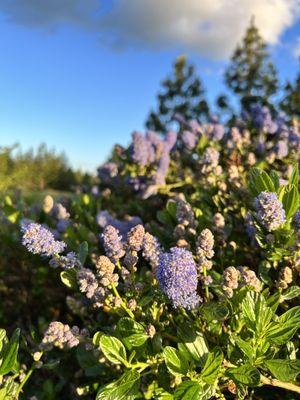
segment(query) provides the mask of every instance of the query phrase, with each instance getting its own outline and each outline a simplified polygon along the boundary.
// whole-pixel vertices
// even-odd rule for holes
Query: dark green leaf
[[[203,381],[210,384],[214,384],[218,376],[223,360],[223,354],[220,348],[216,348],[211,352],[209,353],[207,359],[203,368],[201,372],[201,377]]]
[[[283,206],[286,213],[286,218],[288,219],[292,217],[298,209],[299,207],[299,200],[298,187],[297,189],[295,185],[289,185],[285,186],[285,191],[282,200]]]
[[[247,357],[248,359],[252,359],[252,358],[254,354],[253,350],[253,346],[249,342],[245,341],[241,338],[238,336],[236,336],[234,340],[238,346]]]
[[[266,337],[272,342],[279,345],[284,344],[292,338],[296,332],[300,327],[300,306],[296,306],[283,314],[279,317],[277,321],[273,322],[268,328]]]
[[[264,361],[264,365],[268,368],[274,377],[282,381],[290,382],[295,380],[297,376],[300,372],[300,360],[296,360],[276,359],[272,359],[274,360],[270,360]]]
[[[124,343],[134,347],[138,347],[144,344],[147,340],[149,338],[145,331],[144,327],[139,323],[135,321],[130,318],[125,317],[120,319],[117,325],[117,330],[118,336],[124,340]]]
[[[84,265],[86,258],[88,254],[88,243],[85,241],[81,243],[79,247],[79,259],[82,265]]]
[[[258,370],[250,365],[251,364],[247,364],[236,368],[232,368],[227,371],[227,375],[233,380],[237,383],[239,383],[252,387],[258,386],[260,382],[260,374]]]

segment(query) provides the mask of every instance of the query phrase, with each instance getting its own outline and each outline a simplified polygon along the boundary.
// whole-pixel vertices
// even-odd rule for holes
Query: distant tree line
[[[91,176],[78,170],[75,170],[71,168],[64,153],[58,153],[52,149],[48,149],[45,144],[41,144],[36,151],[31,149],[25,152],[20,151],[20,146],[16,145],[9,147],[0,147],[0,191],[15,189],[32,190],[38,190],[51,189],[67,191],[73,190],[77,185],[86,184],[90,184]]]
[[[236,48],[225,71],[224,80],[228,90],[236,95],[241,108],[247,111],[256,103],[267,106],[273,111],[277,109],[284,111],[288,117],[300,116],[300,71],[294,83],[289,81],[284,85],[280,85],[276,69],[270,58],[267,45],[260,34],[252,19],[241,42]],[[158,95],[158,105],[156,110],[151,110],[145,124],[148,129],[165,132],[170,128],[170,123],[173,119],[174,115],[179,114],[187,120],[197,118],[207,119],[210,115],[210,110],[205,97],[205,92],[201,80],[196,74],[194,66],[188,62],[184,56],[179,56],[175,63],[172,74],[162,81],[162,87]],[[228,111],[233,114],[237,111],[230,103],[227,94],[221,94],[216,100],[216,106],[221,111]]]

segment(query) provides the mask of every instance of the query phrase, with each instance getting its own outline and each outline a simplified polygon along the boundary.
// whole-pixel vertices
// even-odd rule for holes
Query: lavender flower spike
[[[22,243],[30,252],[34,254],[38,254],[46,256],[52,256],[58,254],[62,252],[66,246],[65,242],[55,240],[53,235],[50,230],[37,223],[30,223],[28,224],[23,224],[21,227],[22,233],[23,231]]]
[[[171,248],[169,253],[164,253],[161,255],[157,271],[157,279],[163,291],[171,301],[175,309],[180,306],[188,310],[196,308],[199,304],[200,298],[197,293],[197,287],[198,283],[196,266],[192,254],[188,251],[184,249],[176,247]]]
[[[109,225],[105,227],[105,228],[102,235],[104,248],[107,256],[114,262],[116,262],[121,258],[124,256],[125,252],[123,248],[122,239],[120,235],[119,236],[119,231],[111,225]]]
[[[255,200],[254,206],[256,211],[256,215],[258,219],[265,228],[269,231],[273,231],[279,228],[286,220],[285,211],[281,202],[279,201],[276,193],[264,191],[265,192],[261,192]]]

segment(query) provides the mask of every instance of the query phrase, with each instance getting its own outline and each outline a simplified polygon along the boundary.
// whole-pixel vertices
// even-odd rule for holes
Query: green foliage
[[[185,56],[179,56],[174,65],[173,75],[162,82],[163,89],[158,95],[158,111],[151,111],[146,122],[147,128],[160,132],[165,132],[170,128],[170,124],[175,114],[178,114],[187,119],[193,119],[208,115],[209,111],[208,105],[204,97],[204,91],[200,80],[195,74],[194,66],[187,63]]]
[[[280,107],[287,115],[291,116],[295,116],[299,117],[300,115],[300,75],[299,73],[295,81],[296,82],[287,82],[285,86],[284,87],[284,94],[283,98],[280,103]]]
[[[225,78],[227,86],[240,98],[241,105],[246,109],[250,108],[251,104],[258,103],[268,105],[270,104],[270,98],[276,93],[278,86],[278,80],[276,71],[272,62],[269,58],[266,44],[261,36],[252,19],[250,24],[243,39],[242,44],[238,45],[231,59],[231,61],[225,73]]]
[[[67,191],[74,189],[75,186],[83,183],[84,175],[79,171],[74,171],[69,165],[65,153],[57,154],[54,150],[50,150],[43,144],[38,147],[36,153],[32,150],[25,152],[21,152],[18,145],[4,148],[0,148],[0,192],[11,190],[20,189],[30,191],[42,190],[49,188]]]

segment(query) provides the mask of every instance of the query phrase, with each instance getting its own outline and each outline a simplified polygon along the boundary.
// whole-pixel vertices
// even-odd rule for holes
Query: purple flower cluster
[[[156,270],[158,265],[160,256],[162,253],[162,249],[156,237],[147,232],[143,236],[142,253],[143,257],[149,262],[154,271]]]
[[[104,249],[107,256],[114,262],[116,262],[125,255],[125,252],[123,247],[122,238],[119,234],[119,231],[111,225],[109,225],[105,227],[102,236]]]
[[[72,348],[78,346],[80,342],[80,338],[81,332],[77,326],[70,328],[70,326],[57,321],[53,321],[55,322],[51,322],[45,333],[40,347],[44,350],[51,350],[54,346],[61,349]]]
[[[252,106],[250,113],[253,120],[255,127],[263,131],[264,132],[272,135],[276,133],[278,129],[278,126],[276,122],[272,118],[271,113],[268,107],[259,105],[260,104],[256,104]]]
[[[79,268],[82,266],[80,261],[77,256],[74,252],[69,252],[64,256],[56,255],[50,260],[49,265],[54,268],[60,267],[60,268],[64,269]]]
[[[209,165],[213,167],[215,167],[218,165],[219,159],[220,154],[219,153],[216,149],[212,147],[208,147],[205,151],[204,153],[203,160],[202,158],[203,163]]]
[[[264,191],[265,192],[261,192],[255,200],[254,206],[256,211],[256,216],[263,226],[269,231],[273,231],[277,229],[285,222],[286,218],[285,211],[281,202],[279,201],[276,193]]]
[[[116,163],[112,162],[107,162],[99,167],[97,171],[98,173],[98,177],[101,178],[99,179],[105,183],[108,183],[114,178],[118,175],[118,167]]]
[[[187,150],[192,150],[195,148],[197,140],[197,138],[194,132],[188,131],[189,130],[184,130],[182,134],[182,141],[185,146]]]
[[[23,233],[22,239],[22,243],[30,252],[34,254],[38,254],[46,256],[53,256],[60,253],[65,249],[66,245],[64,242],[55,240],[54,236],[50,230],[41,225],[37,223],[25,223],[27,224],[22,224],[21,229]]]
[[[300,208],[295,214],[293,218],[293,224],[296,229],[296,230],[300,231]]]
[[[209,129],[211,138],[214,140],[219,141],[224,137],[225,131],[225,126],[220,123],[218,118],[216,116],[212,116],[211,119],[211,123]]]
[[[135,226],[141,224],[142,222],[140,218],[136,216],[127,216],[127,218],[126,219],[122,221],[114,217],[106,210],[102,210],[97,214],[96,219],[98,224],[101,228],[105,228],[106,226],[111,225],[119,231],[122,237],[125,237],[130,230]]]
[[[281,159],[285,158],[288,154],[289,150],[287,142],[284,140],[279,140],[276,145],[275,144],[274,150],[276,157],[276,158]]]
[[[144,137],[141,133],[137,132],[134,132],[132,136],[133,140],[132,145],[132,157],[133,161],[143,167],[150,163],[152,163],[155,159],[155,150],[153,144],[149,138],[148,136]]]
[[[197,293],[197,288],[198,282],[196,265],[194,261],[192,253],[184,249],[176,247],[171,248],[169,253],[163,253],[160,258],[157,273],[157,279],[163,291],[171,301],[174,308],[181,307],[191,310],[197,307],[199,303],[200,299]]]
[[[170,162],[170,153],[176,143],[177,138],[177,134],[171,131],[167,133],[165,139],[163,140],[155,133],[150,131],[144,136],[137,132],[133,133],[133,142],[130,148],[132,156],[132,160],[141,167],[150,166],[153,170],[150,176],[144,175],[135,177],[134,179],[129,179],[129,183],[134,187],[134,189],[141,192],[143,198],[149,197],[157,192],[157,186],[164,185]]]

